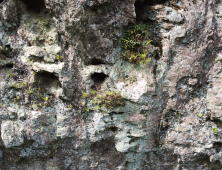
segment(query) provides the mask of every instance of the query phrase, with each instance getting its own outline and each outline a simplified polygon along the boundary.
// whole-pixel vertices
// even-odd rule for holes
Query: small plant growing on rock
[[[116,93],[115,91],[108,91],[106,92],[104,93],[106,94],[100,94],[95,97],[93,101],[94,105],[95,104],[97,105],[93,108],[99,109],[100,107],[104,107],[108,109],[114,108],[120,106],[125,106],[125,101],[123,97],[122,97],[120,93]]]
[[[49,97],[50,96],[47,96],[42,98],[46,103],[48,101]]]
[[[101,107],[97,105],[97,106],[94,107],[94,109],[99,109]]]
[[[13,85],[14,88],[18,88],[18,85],[20,84],[16,83]]]
[[[34,104],[33,107],[35,109],[37,109],[38,105],[37,107],[37,104]]]
[[[81,97],[84,99],[85,99],[85,101],[81,101],[81,105],[82,105],[84,109],[85,107],[85,111],[89,112],[89,110],[90,109],[86,108],[88,102],[90,102],[94,105],[93,109],[97,110],[98,109],[107,108],[105,109],[110,109],[121,106],[125,106],[125,101],[121,94],[118,91],[118,93],[112,90],[108,91],[98,94],[97,93],[99,92],[92,90],[91,90],[89,94],[88,94],[84,92]]]
[[[18,100],[19,98],[17,95],[15,99],[14,97],[14,100]]]
[[[22,82],[21,84],[20,82],[20,87],[22,87],[27,86],[27,82]]]
[[[90,94],[96,94],[98,92],[94,90],[92,90],[91,89]]]
[[[33,92],[31,89],[30,91],[25,91],[29,94],[32,94]]]
[[[202,113],[198,113],[197,115],[200,119],[203,115]]]
[[[218,132],[218,128],[212,128],[213,133],[217,133]]]
[[[57,58],[56,59],[59,61],[63,61],[63,56],[59,55],[55,57]]]
[[[140,24],[142,25],[139,25],[131,26],[129,30],[125,32],[125,33],[122,39],[122,46],[125,50],[126,51],[122,53],[123,60],[124,59],[134,64],[145,64],[150,61],[151,61],[151,58],[147,58],[148,50],[147,48],[150,42],[152,42],[152,40],[148,39],[148,37],[150,33],[150,26]]]
[[[14,76],[13,75],[13,73],[10,73],[10,77]]]
[[[81,98],[85,98],[88,97],[88,94],[84,92],[83,91]]]

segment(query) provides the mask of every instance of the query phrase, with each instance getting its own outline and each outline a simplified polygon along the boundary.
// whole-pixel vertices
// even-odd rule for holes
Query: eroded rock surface
[[[222,101],[221,80],[222,58],[221,47],[222,3],[218,0],[205,0],[201,1],[191,0],[120,0],[59,0],[35,0],[31,3],[27,0],[2,0],[0,4],[0,126],[1,133],[0,142],[0,170],[16,169],[29,170],[35,169],[58,170],[86,170],[93,169],[121,170],[188,169],[215,170],[222,169]],[[149,46],[149,51],[148,55],[151,60],[145,64],[132,64],[122,58],[121,38],[130,25],[143,24],[152,25],[150,37],[153,41]],[[107,108],[96,105],[96,97],[102,100],[102,96],[112,94],[123,97],[126,104]]]

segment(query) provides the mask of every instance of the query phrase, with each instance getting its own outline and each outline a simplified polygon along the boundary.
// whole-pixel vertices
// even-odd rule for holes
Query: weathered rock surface
[[[1,0],[0,5],[0,130],[0,170],[16,169],[21,170],[43,169],[50,170],[86,170],[90,169],[107,170],[146,170],[161,169],[166,170],[205,169],[215,170],[222,169],[222,92],[221,88],[222,70],[221,36],[222,32],[222,3],[218,0],[204,0],[200,1],[192,0],[136,0],[58,0]],[[152,25],[150,37],[153,41],[149,47],[149,55],[151,61],[143,65],[129,63],[122,58],[121,38],[130,25],[145,24]],[[122,96],[126,102],[125,106],[120,106],[112,108],[99,108],[94,105],[95,101],[89,98],[92,89],[97,91],[98,96],[113,91]]]

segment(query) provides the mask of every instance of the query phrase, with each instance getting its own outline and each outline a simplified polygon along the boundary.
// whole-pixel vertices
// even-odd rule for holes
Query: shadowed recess
[[[53,73],[45,72],[40,72],[42,73],[37,73],[35,77],[36,82],[37,84],[37,88],[40,88],[40,91],[44,93],[50,93],[48,94],[52,93],[51,94],[58,88],[59,84],[58,76],[57,78]]]
[[[94,59],[96,58],[92,59],[89,63],[89,64],[94,65],[106,64],[101,60],[99,59]]]
[[[5,67],[9,68],[13,68],[13,64],[11,63],[9,63],[5,65],[7,66]]]
[[[27,6],[27,10],[31,11],[35,13],[39,13],[45,10],[46,9],[45,4],[46,3],[42,0],[20,0]]]
[[[99,84],[103,83],[108,76],[106,74],[102,73],[95,73],[91,75],[91,79],[96,83],[101,83]]]
[[[4,0],[0,0],[0,3],[4,2],[2,1]]]
[[[142,7],[144,5],[148,5],[149,6],[157,4],[161,4],[166,2],[169,0],[136,0],[135,5],[136,7],[136,5],[140,5]]]
[[[135,5],[134,3],[135,7],[136,17],[137,22],[141,20],[142,13],[141,13],[145,7],[146,9],[147,7],[148,6],[152,6],[156,4],[162,4],[168,1],[169,0],[136,0]]]

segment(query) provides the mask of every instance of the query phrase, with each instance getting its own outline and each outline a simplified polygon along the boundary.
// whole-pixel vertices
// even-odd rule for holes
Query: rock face
[[[166,170],[175,169],[182,170],[205,169],[215,170],[222,169],[222,90],[220,89],[222,81],[222,54],[221,50],[222,22],[222,5],[220,0],[151,0],[58,0],[0,0],[0,128],[1,132],[0,141],[0,170],[16,169],[27,170],[37,169],[56,170],[145,170],[161,169]],[[141,24],[151,25],[150,37],[153,41],[149,46],[149,55],[150,61],[144,64],[133,64],[123,59],[121,39],[124,33],[130,26]]]

